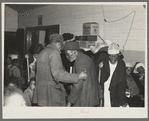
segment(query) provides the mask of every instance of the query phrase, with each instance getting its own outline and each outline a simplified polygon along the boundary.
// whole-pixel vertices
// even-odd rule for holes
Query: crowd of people
[[[119,45],[108,40],[106,40],[102,43],[99,43],[95,46],[91,46],[90,50],[86,51],[80,47],[78,42],[74,39],[74,35],[69,33],[65,33],[62,35],[56,34],[52,34],[49,38],[49,43],[44,49],[41,44],[34,45],[30,48],[29,53],[24,56],[29,63],[26,65],[29,71],[28,74],[28,78],[24,77],[21,70],[22,67],[19,63],[19,59],[11,59],[11,57],[6,57],[6,63],[4,75],[4,106],[39,106],[46,107],[44,106],[81,107],[144,107],[145,93],[145,68],[143,63],[137,62],[134,66],[130,63],[124,62],[124,57],[120,50]]]

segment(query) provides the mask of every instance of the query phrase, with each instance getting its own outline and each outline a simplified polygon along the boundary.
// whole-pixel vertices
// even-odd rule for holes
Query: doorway
[[[27,53],[28,53],[30,47],[34,45],[39,44],[39,43],[43,45],[44,48],[48,43],[49,37],[49,36],[54,33],[58,33],[59,35],[59,27],[60,29],[59,25],[52,25],[48,26],[44,26],[32,27],[27,27],[26,30],[26,39],[25,43],[26,41],[25,46],[26,44],[24,52]]]

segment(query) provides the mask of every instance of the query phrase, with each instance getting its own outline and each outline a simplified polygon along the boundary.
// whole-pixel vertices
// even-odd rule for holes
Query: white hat
[[[135,68],[137,69],[137,68],[142,66],[144,69],[145,67],[143,63],[138,63]]]
[[[108,50],[108,54],[119,54],[120,51],[118,45],[116,43],[112,43],[109,47]]]
[[[145,67],[143,63],[140,63],[136,64],[136,65],[134,69],[134,73],[138,73],[137,68],[142,66],[144,69]]]

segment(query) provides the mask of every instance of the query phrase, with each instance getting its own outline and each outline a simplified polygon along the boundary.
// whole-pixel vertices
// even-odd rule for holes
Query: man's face
[[[70,62],[74,61],[76,59],[77,53],[75,50],[66,50],[65,52],[67,59],[69,59]]]
[[[128,75],[129,74],[132,72],[132,68],[130,67],[126,67],[126,71]]]
[[[111,63],[111,64],[115,64],[117,62],[118,58],[118,54],[111,54],[110,56],[109,54],[109,59]]]

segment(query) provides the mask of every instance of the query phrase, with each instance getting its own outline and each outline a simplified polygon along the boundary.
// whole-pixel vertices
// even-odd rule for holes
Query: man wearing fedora
[[[64,46],[64,51],[65,49],[66,57],[71,61],[69,62],[75,61],[74,64],[72,71],[72,73],[80,74],[83,70],[85,70],[87,74],[87,77],[85,81],[80,81],[76,84],[73,84],[70,94],[68,98],[68,102],[67,106],[81,107],[91,107],[98,106],[99,104],[98,85],[96,73],[95,67],[93,62],[91,58],[84,54],[80,51],[79,43],[77,42],[66,42]]]
[[[33,103],[35,103],[39,106],[66,106],[65,97],[65,90],[62,83],[60,82],[71,83],[77,83],[80,81],[78,80],[86,79],[87,76],[86,73],[82,72],[78,74],[71,74],[64,70],[62,63],[61,57],[60,56],[60,52],[63,46],[63,38],[61,35],[57,34],[52,34],[49,39],[49,43],[39,54],[37,58],[37,67],[36,82],[36,86],[33,97]]]
[[[109,59],[103,61],[101,65],[102,65],[100,77],[100,81],[101,87],[103,91],[104,95],[104,107],[125,107],[127,106],[125,93],[126,89],[126,70],[125,63],[119,56],[120,51],[118,45],[114,43],[112,43],[109,47],[108,49]]]

